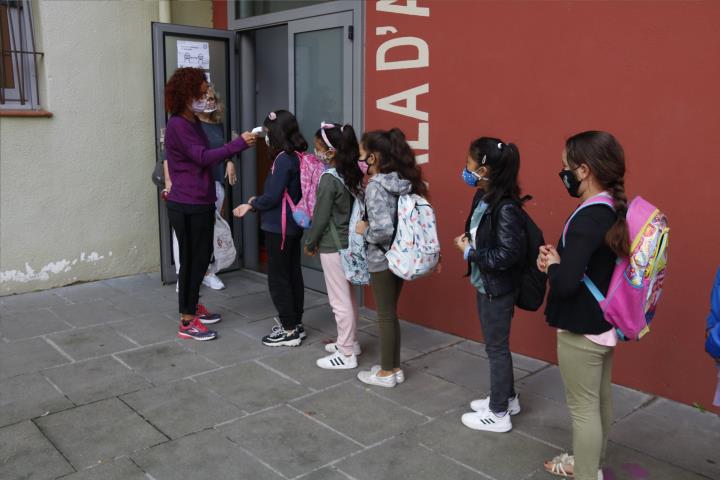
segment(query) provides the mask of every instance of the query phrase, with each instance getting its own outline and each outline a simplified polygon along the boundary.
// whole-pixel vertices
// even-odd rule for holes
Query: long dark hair
[[[352,126],[348,124],[341,125],[333,122],[332,127],[321,128],[317,130],[314,137],[329,148],[335,151],[335,167],[337,171],[343,179],[346,186],[355,196],[362,196],[362,183],[364,175],[358,164],[359,156],[359,147],[356,135]],[[329,145],[325,142],[321,130],[324,130],[325,135],[331,144]]]
[[[298,123],[295,117],[291,112],[284,110],[277,110],[269,114],[264,120],[263,125],[267,130],[270,141],[269,149],[272,157],[283,151],[291,155],[297,152],[303,152],[307,150],[308,146],[307,142],[300,131]]]
[[[481,137],[470,143],[469,154],[479,166],[487,166],[489,171],[488,175],[489,183],[483,200],[491,206],[495,206],[502,198],[509,198],[521,204],[530,197],[521,197],[521,191],[518,181],[520,165],[520,158],[519,151],[516,145],[512,143],[505,143],[499,139],[491,137]]]
[[[408,144],[404,134],[398,127],[387,131],[379,130],[364,133],[362,137],[361,142],[366,151],[379,154],[377,169],[379,173],[397,172],[400,177],[411,182],[413,193],[423,196],[427,196],[428,188],[422,177],[422,171],[416,162],[414,153]]]
[[[626,219],[628,206],[625,190],[625,160],[624,151],[621,145],[612,134],[602,131],[586,131],[568,138],[565,145],[566,158],[571,169],[586,164],[602,187],[612,195],[617,216],[617,220],[607,233],[605,240],[607,244],[618,256],[627,257],[630,249],[628,225]]]

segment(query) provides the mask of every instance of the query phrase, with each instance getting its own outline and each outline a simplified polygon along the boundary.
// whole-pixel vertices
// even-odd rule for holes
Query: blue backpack
[[[708,333],[705,345],[705,349],[709,355],[718,361],[720,361],[720,269],[719,269],[716,276],[711,295],[711,309],[707,321],[707,333]]]

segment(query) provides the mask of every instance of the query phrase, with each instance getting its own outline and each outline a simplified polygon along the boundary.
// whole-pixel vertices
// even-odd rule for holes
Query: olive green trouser
[[[403,280],[388,270],[371,274],[371,284],[376,304],[380,336],[381,369],[388,371],[400,367],[401,333],[397,312],[397,305],[403,284]]]
[[[564,383],[567,403],[571,415],[573,427],[573,453],[575,458],[574,471],[575,480],[597,480],[599,470],[604,459],[608,437],[612,423],[611,373],[614,348],[600,345],[593,342],[581,335],[564,331],[557,334],[557,349],[560,372]]]

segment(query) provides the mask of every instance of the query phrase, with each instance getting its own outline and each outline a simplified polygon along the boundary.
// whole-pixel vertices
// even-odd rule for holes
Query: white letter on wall
[[[418,16],[429,17],[430,13],[430,9],[427,7],[417,7],[417,0],[407,0],[405,5],[393,5],[399,0],[379,0],[376,4],[376,11],[380,11],[384,12]]]
[[[423,121],[428,121],[428,113],[417,110],[417,96],[428,93],[429,91],[429,83],[386,97],[376,100],[376,107],[377,109],[395,113]],[[405,100],[405,106],[400,106],[394,104],[397,102]]]
[[[429,64],[429,48],[427,42],[417,37],[401,37],[388,40],[381,44],[376,53],[376,67],[377,71],[388,70],[409,69],[427,67]],[[389,50],[401,46],[411,46],[417,48],[417,57],[413,59],[390,61],[386,61],[386,55]]]

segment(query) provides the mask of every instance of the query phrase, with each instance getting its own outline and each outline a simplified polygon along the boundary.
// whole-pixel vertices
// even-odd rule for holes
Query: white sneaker
[[[339,351],[336,352],[321,358],[316,361],[317,366],[324,369],[337,369],[335,370],[344,369],[353,369],[358,367],[356,355],[346,356]]]
[[[477,412],[481,412],[489,410],[490,398],[489,396],[482,399],[473,400],[470,404],[471,409]],[[515,394],[517,395],[508,399],[508,413],[511,415],[516,415],[521,412],[521,408],[519,402],[519,395]]]
[[[333,353],[339,350],[336,342],[332,342],[334,343],[329,343],[325,345],[325,350],[330,353]],[[353,347],[353,354],[357,356],[361,355],[362,351],[359,343],[358,342],[354,342]]]
[[[204,276],[202,284],[214,290],[221,290],[225,288],[224,284],[219,278],[216,274],[209,274]]]
[[[379,372],[367,371],[362,371],[357,374],[357,378],[362,382],[367,384],[390,388],[395,387],[397,383],[395,375],[390,375],[385,377],[381,377],[376,374]]]
[[[396,372],[394,372],[395,379],[398,384],[403,383],[405,380],[404,371],[401,369]],[[375,365],[370,369],[371,373],[375,374],[381,370],[381,366],[379,365]]]
[[[512,429],[512,424],[509,413],[505,413],[501,418],[491,411],[487,410],[482,412],[474,412],[466,413],[462,416],[461,420],[464,425],[475,430],[486,431],[500,433],[507,432]]]

